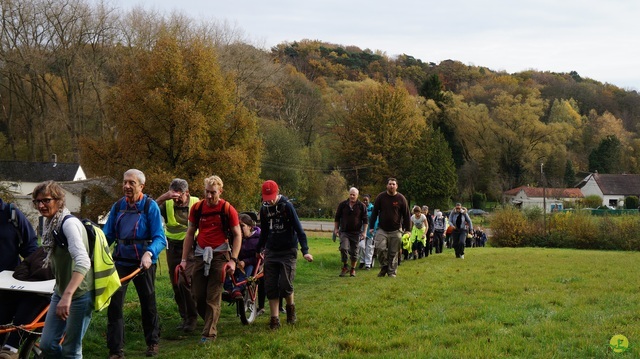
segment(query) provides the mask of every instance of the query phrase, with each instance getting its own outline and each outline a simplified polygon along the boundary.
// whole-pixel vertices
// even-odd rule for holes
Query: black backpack
[[[206,213],[203,215],[208,216],[219,215],[221,218],[223,230],[227,239],[230,240],[234,237],[233,236],[229,223],[229,219],[230,203],[224,199],[223,210],[214,212]],[[197,229],[199,226],[201,217],[203,216],[202,212],[202,208],[206,199],[204,199],[199,201],[193,206],[195,223]]]
[[[17,218],[17,209],[14,203],[3,203],[4,208],[3,206],[2,211],[7,211],[7,215],[8,221],[16,231],[18,240],[18,247],[20,247],[23,237],[22,239],[22,234],[19,228],[18,229],[19,226]]]

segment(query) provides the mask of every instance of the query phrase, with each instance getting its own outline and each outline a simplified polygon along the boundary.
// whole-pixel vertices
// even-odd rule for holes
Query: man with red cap
[[[262,186],[263,205],[260,211],[260,221],[261,233],[258,245],[258,253],[265,249],[264,270],[265,288],[271,312],[270,329],[276,329],[280,327],[279,315],[280,297],[284,297],[286,301],[287,324],[295,324],[297,318],[295,310],[293,281],[295,276],[298,244],[305,260],[309,262],[313,261],[313,257],[308,251],[307,239],[293,205],[286,197],[280,194],[277,183],[272,180],[266,180]]]

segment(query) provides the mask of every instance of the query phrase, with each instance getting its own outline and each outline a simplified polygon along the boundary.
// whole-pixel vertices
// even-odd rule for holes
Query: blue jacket
[[[135,207],[129,207],[124,198],[116,202],[112,207],[103,230],[108,241],[109,245],[117,241],[113,254],[116,264],[127,266],[138,265],[143,254],[147,251],[152,252],[152,263],[156,263],[161,252],[167,245],[163,226],[163,222],[158,204],[146,195],[142,195],[142,199],[135,203]],[[148,213],[145,213],[145,201],[149,201]]]
[[[449,219],[449,223],[451,226],[455,226],[457,218],[460,216],[462,217],[461,224],[460,228],[457,228],[454,230],[459,231],[463,231],[472,232],[473,230],[473,225],[470,218],[466,212],[464,213],[459,213],[454,210],[450,213]]]
[[[25,258],[37,250],[37,236],[31,224],[20,210],[14,206],[16,215],[15,222],[10,221],[11,215],[10,205],[4,202],[0,198],[0,271],[7,270],[14,270],[16,266],[20,263],[20,256]]]

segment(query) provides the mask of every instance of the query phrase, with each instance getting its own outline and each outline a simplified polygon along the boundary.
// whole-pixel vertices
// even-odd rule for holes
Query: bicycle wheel
[[[257,317],[258,310],[256,302],[257,293],[258,287],[258,283],[254,281],[254,282],[247,284],[243,298],[238,299],[237,304],[240,317],[242,324],[247,325],[253,323]]]
[[[20,349],[19,354],[19,359],[38,359],[43,358],[42,352],[39,346],[39,342],[40,336],[39,334],[29,334],[27,338]]]

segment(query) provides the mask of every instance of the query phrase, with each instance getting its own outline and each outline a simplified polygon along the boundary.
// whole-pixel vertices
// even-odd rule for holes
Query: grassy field
[[[340,262],[336,244],[330,238],[310,237],[310,247],[316,261],[308,263],[300,259],[295,283],[298,324],[291,326],[285,325],[278,331],[268,330],[269,311],[252,325],[243,326],[235,315],[235,307],[223,307],[219,325],[219,337],[214,344],[206,347],[198,344],[199,332],[187,336],[173,329],[179,322],[168,279],[169,271],[164,263],[157,278],[158,300],[162,329],[160,348],[160,358],[383,358],[635,358],[640,356],[640,277],[638,271],[640,253],[524,248],[468,248],[464,260],[455,259],[452,249],[425,259],[403,262],[396,278],[376,278],[377,270],[359,271],[356,278],[338,278]],[[126,357],[131,358],[143,357],[145,347],[134,288],[129,288],[126,316]],[[105,357],[106,310],[95,315],[84,343],[84,355],[88,358]],[[615,354],[609,347],[610,338],[620,333],[629,339],[629,350]]]

